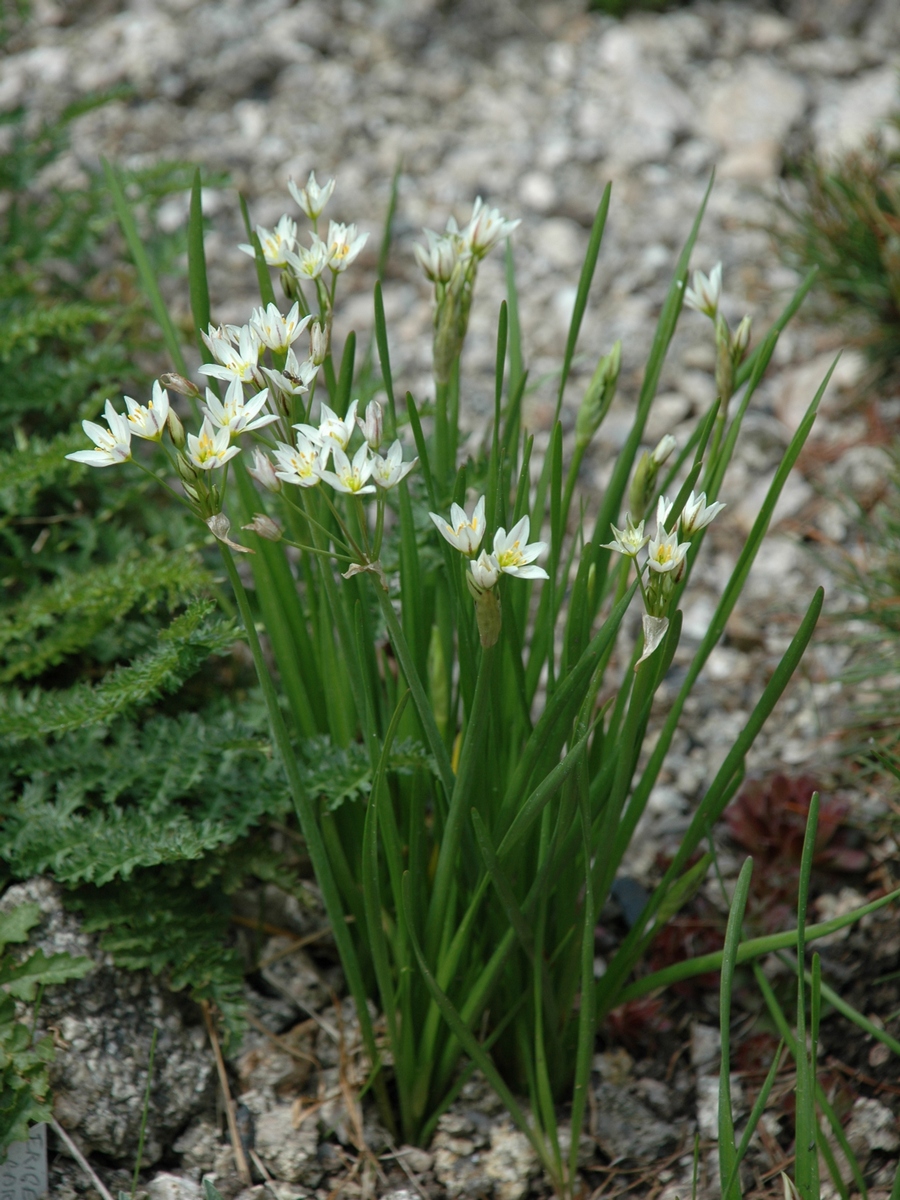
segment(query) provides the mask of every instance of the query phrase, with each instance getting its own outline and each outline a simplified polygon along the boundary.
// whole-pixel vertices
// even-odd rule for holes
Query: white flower
[[[319,320],[315,320],[310,327],[310,362],[316,366],[322,365],[328,354],[328,331]]]
[[[382,406],[377,400],[373,400],[366,407],[365,420],[357,416],[356,421],[370,449],[374,451],[379,450],[383,437],[383,413]]]
[[[358,234],[356,224],[345,225],[331,221],[329,225],[328,235],[325,243],[328,255],[328,264],[334,272],[342,272],[355,260],[368,239],[368,233]]]
[[[220,332],[210,328],[210,335],[203,338],[218,365],[204,364],[199,369],[200,373],[228,381],[235,380],[250,382],[255,378],[261,345],[259,337],[249,324],[238,328],[226,327],[224,332],[236,337],[236,345]]]
[[[674,502],[662,494],[658,500],[656,517],[657,525],[657,530],[663,532]]]
[[[547,572],[533,561],[548,549],[548,544],[542,541],[527,544],[530,533],[530,518],[526,515],[521,518],[508,533],[501,526],[494,535],[492,557],[497,561],[501,572],[523,578],[548,578]]]
[[[199,435],[187,434],[187,457],[194,466],[202,470],[218,469],[240,452],[239,446],[230,446],[230,435],[227,427],[215,429],[207,415],[202,424]]]
[[[324,402],[320,402],[320,422],[318,428],[302,424],[293,426],[312,441],[324,446],[330,443],[345,451],[355,429],[358,400],[353,400],[345,417],[341,418],[329,407]]]
[[[642,519],[637,526],[634,525],[629,512],[625,513],[625,528],[620,530],[611,524],[614,541],[604,545],[600,548],[605,548],[633,558],[650,540],[649,535],[644,536],[644,527],[645,523]]]
[[[479,590],[489,590],[494,587],[501,573],[501,567],[494,556],[482,550],[478,558],[470,563],[471,576]]]
[[[677,441],[672,435],[666,434],[660,440],[654,449],[651,454],[651,460],[656,467],[662,466],[670,456],[677,446]]]
[[[273,231],[260,226],[255,228],[266,263],[271,266],[281,268],[286,265],[288,254],[295,249],[297,234],[297,224],[287,215],[283,215]],[[255,257],[255,248],[250,244],[240,244],[238,248],[251,257]]]
[[[321,214],[332,195],[335,187],[335,180],[331,179],[323,186],[319,186],[316,180],[315,173],[311,171],[305,188],[298,188],[293,179],[289,180],[288,187],[295,201],[310,220],[316,220]]]
[[[722,286],[722,265],[720,261],[714,267],[708,277],[700,270],[694,270],[692,280],[692,286],[685,289],[684,300],[685,305],[714,319],[717,312]]]
[[[318,238],[313,236],[312,245],[309,249],[298,245],[295,252],[287,252],[286,257],[286,262],[300,278],[317,279],[329,264],[329,256],[328,247]]]
[[[223,404],[210,389],[206,389],[206,404],[202,407],[205,415],[219,430],[228,430],[230,437],[235,437],[242,433],[265,427],[278,419],[277,415],[269,414],[258,416],[268,399],[268,389],[264,389],[249,400],[245,402],[243,387],[239,380],[235,379],[228,386]]]
[[[475,202],[472,215],[461,235],[476,258],[483,258],[497,241],[510,235],[521,222],[517,220],[505,220],[497,209],[488,208],[479,196]]]
[[[105,467],[120,464],[131,459],[131,440],[132,432],[126,417],[116,412],[108,399],[105,404],[104,415],[109,427],[108,431],[92,421],[83,420],[82,424],[84,431],[95,444],[96,449],[73,452],[66,455],[67,459],[96,467]]]
[[[260,307],[252,311],[249,325],[264,346],[277,353],[286,353],[291,345],[307,327],[312,318],[310,314],[300,319],[299,304],[295,303],[287,315],[283,316],[275,304],[269,303],[265,309]]]
[[[360,446],[351,462],[342,448],[335,443],[331,451],[334,470],[320,469],[321,478],[336,490],[348,494],[359,495],[375,493],[375,485],[366,483],[372,474],[372,465],[367,444]]]
[[[127,419],[133,435],[149,440],[160,440],[167,421],[170,407],[167,392],[154,380],[151,400],[145,408],[128,396],[123,397],[128,411]]]
[[[268,491],[277,492],[281,490],[281,483],[269,458],[259,447],[254,447],[253,460],[253,466],[248,468],[248,473],[254,478]]]
[[[643,652],[635,665],[635,669],[651,655],[659,646],[669,627],[669,620],[665,617],[655,617],[645,613],[642,616],[642,623],[644,642]]]
[[[739,363],[742,360],[749,346],[751,333],[752,319],[749,315],[745,315],[742,319],[733,337],[732,346],[733,353]]]
[[[655,539],[650,539],[648,550],[648,564],[651,570],[661,574],[674,571],[683,561],[686,553],[689,548],[689,543],[678,543],[677,538],[677,531],[667,534],[664,528],[659,528]]]
[[[696,497],[692,490],[683,508],[679,523],[679,529],[682,536],[689,537],[708,525],[726,506],[723,502],[717,502],[707,505],[706,500],[706,493],[702,492]]]
[[[324,464],[321,447],[300,434],[295,447],[279,442],[274,453],[277,466],[275,473],[277,478],[293,485],[307,488],[316,486],[320,481],[320,469]]]
[[[485,499],[483,495],[477,502],[471,520],[460,505],[451,504],[451,524],[434,512],[429,514],[441,535],[455,548],[471,558],[477,553],[485,533]]]
[[[428,247],[417,244],[413,248],[418,261],[427,277],[434,282],[448,283],[458,261],[469,254],[469,249],[458,234],[437,234],[426,228],[424,232],[428,241]]]
[[[279,371],[273,368],[263,366],[261,370],[277,390],[286,395],[299,395],[308,391],[309,384],[316,374],[318,369],[309,359],[299,362],[294,351],[290,349],[287,354],[283,370]]]
[[[395,486],[416,466],[418,459],[414,458],[406,463],[402,463],[402,446],[399,440],[395,440],[389,449],[386,456],[372,455],[371,477],[377,485],[384,489],[389,489]]]

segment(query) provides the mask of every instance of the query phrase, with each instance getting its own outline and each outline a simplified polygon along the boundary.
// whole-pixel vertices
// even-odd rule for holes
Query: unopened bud
[[[286,267],[282,270],[280,278],[281,286],[286,299],[292,303],[298,301],[302,295],[298,279],[292,270]]]
[[[733,342],[733,353],[735,362],[735,366],[739,365],[745,356],[749,347],[752,320],[748,314],[741,321],[734,335]]]
[[[255,533],[262,538],[275,542],[279,541],[282,536],[282,530],[278,523],[264,514],[256,513],[252,522],[241,527],[244,529]]]
[[[651,455],[654,464],[657,468],[663,465],[671,455],[677,446],[676,439],[670,434],[666,434],[660,440]]]
[[[282,490],[282,482],[278,477],[271,461],[265,453],[258,448],[254,448],[253,466],[248,468],[248,473],[254,478],[268,491],[276,493]]]
[[[174,410],[170,407],[167,419],[167,428],[173,444],[177,450],[183,449],[186,443],[186,437],[183,425]]]
[[[199,388],[190,380],[178,373],[170,372],[161,375],[158,380],[163,387],[189,398],[198,399],[201,394]]]
[[[319,366],[324,362],[328,354],[328,333],[324,326],[318,321],[313,321],[309,327],[310,335],[310,359],[314,365]]]
[[[645,451],[638,461],[629,491],[628,500],[628,510],[633,516],[634,520],[643,519],[652,498],[658,467],[653,461],[651,454]]]
[[[605,417],[615,395],[621,364],[621,341],[617,341],[609,353],[601,358],[588,387],[578,413],[576,421],[576,441],[581,446],[587,445]]]
[[[734,362],[732,346],[732,336],[727,323],[720,312],[716,317],[715,330],[716,352],[716,366],[715,377],[718,396],[725,406],[733,394],[734,386]]]
[[[196,483],[199,479],[199,475],[197,470],[183,454],[180,453],[176,455],[175,462],[177,472],[183,483]]]
[[[383,413],[382,406],[376,399],[367,404],[364,420],[357,416],[357,423],[370,449],[375,452],[380,448],[383,438]]]

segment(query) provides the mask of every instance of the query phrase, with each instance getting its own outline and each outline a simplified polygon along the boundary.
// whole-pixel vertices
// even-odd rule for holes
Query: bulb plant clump
[[[181,368],[160,378],[148,403],[106,408],[106,426],[84,425],[94,447],[72,456],[96,468],[133,462],[186,504],[217,540],[255,662],[272,732],[360,1022],[374,1099],[385,1124],[399,1139],[424,1145],[476,1066],[489,1078],[560,1196],[578,1190],[578,1136],[563,1135],[559,1115],[578,1131],[585,1116],[595,1032],[611,1009],[668,981],[634,975],[650,943],[704,880],[710,858],[694,855],[740,784],[746,753],[791,677],[814,627],[823,597],[817,594],[752,714],[701,801],[678,852],[601,978],[594,973],[594,928],[662,766],[688,696],[737,601],[783,484],[812,426],[818,395],[791,443],[649,755],[641,751],[655,696],[679,646],[681,600],[710,523],[724,508],[718,497],[746,413],[782,328],[809,285],[750,354],[748,321],[733,335],[717,310],[721,272],[687,281],[697,217],[664,304],[633,423],[604,493],[578,517],[573,501],[580,465],[616,394],[622,347],[601,355],[576,413],[574,458],[563,468],[563,404],[610,200],[606,189],[595,220],[565,351],[549,451],[538,466],[522,405],[527,388],[510,237],[517,225],[477,199],[469,222],[427,235],[417,259],[434,288],[433,399],[396,395],[380,281],[374,289],[374,346],[357,370],[355,334],[346,333],[340,363],[334,357],[336,288],[366,243],[354,225],[320,222],[336,188],[312,176],[291,194],[311,224],[308,248],[287,214],[272,230],[247,226],[262,299],[245,326],[215,325],[209,309],[197,178],[189,232],[191,297],[206,381],[203,391]],[[681,448],[671,436],[644,450],[644,430],[682,303],[694,301],[714,322],[719,396]],[[461,462],[458,413],[465,404],[464,346],[480,261],[505,240],[509,299],[499,309],[493,426],[483,453]],[[335,747],[363,746],[372,771],[369,793],[333,803],[309,788],[296,758],[301,739],[325,735]],[[642,602],[642,631],[633,642],[624,615]],[[194,416],[177,416],[173,394],[187,399]],[[370,1004],[385,1018],[377,1037]],[[655,536],[643,531],[655,511]]]

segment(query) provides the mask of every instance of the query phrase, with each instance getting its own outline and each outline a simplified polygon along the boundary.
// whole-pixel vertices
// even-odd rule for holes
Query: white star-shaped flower
[[[199,435],[187,434],[186,456],[194,466],[202,470],[209,470],[221,467],[240,452],[240,447],[230,445],[231,438],[227,427],[215,429],[207,415],[202,424]]]
[[[548,549],[548,544],[542,541],[528,543],[530,532],[530,518],[526,515],[519,520],[508,533],[501,526],[494,535],[492,556],[503,573],[523,578],[548,579],[547,571],[535,564],[535,559]]]
[[[157,441],[161,439],[169,413],[170,406],[167,392],[160,385],[158,381],[154,381],[151,401],[144,407],[128,396],[123,397],[128,411],[127,418],[132,434],[143,439]]]
[[[118,465],[129,460],[131,456],[131,441],[132,431],[126,417],[116,412],[108,399],[104,409],[104,416],[109,426],[108,430],[97,424],[88,420],[83,420],[82,425],[85,433],[94,443],[97,449],[72,452],[66,455],[67,459],[96,467],[104,467]]]
[[[428,513],[440,533],[451,545],[465,555],[472,557],[477,554],[485,533],[485,498],[482,496],[477,503],[470,519],[463,508],[455,503],[451,505],[451,519],[449,523],[435,512]]]

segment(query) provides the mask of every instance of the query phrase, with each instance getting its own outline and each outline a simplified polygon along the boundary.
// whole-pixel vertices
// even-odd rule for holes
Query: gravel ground
[[[285,210],[296,216],[286,180],[303,181],[310,169],[338,179],[333,215],[372,231],[369,249],[343,279],[335,331],[369,332],[375,252],[394,170],[401,163],[395,244],[384,288],[395,380],[419,397],[430,394],[430,301],[411,251],[423,225],[441,229],[450,213],[464,220],[477,194],[523,222],[514,237],[527,365],[538,384],[527,399],[527,421],[544,449],[553,412],[552,374],[559,361],[593,213],[607,179],[614,183],[610,219],[562,419],[571,440],[580,388],[616,337],[624,342],[620,396],[584,466],[581,486],[589,509],[602,490],[627,429],[659,305],[714,166],[718,174],[693,262],[704,269],[723,261],[729,321],[751,313],[757,337],[791,294],[798,278],[780,262],[771,242],[785,164],[812,150],[826,157],[857,143],[892,111],[900,53],[900,9],[894,0],[787,0],[776,9],[761,3],[696,3],[669,13],[614,21],[567,0],[557,3],[280,0],[35,0],[31,19],[12,39],[0,68],[0,111],[22,104],[36,117],[97,89],[127,83],[131,94],[84,117],[75,126],[72,149],[44,182],[66,184],[104,155],[127,166],[176,156],[229,175],[247,197],[254,220],[271,227]],[[826,613],[839,614],[851,602],[827,564],[802,541],[854,547],[853,525],[829,489],[848,490],[869,506],[884,487],[887,458],[878,430],[900,417],[897,399],[884,395],[864,412],[854,398],[864,365],[851,351],[840,360],[808,450],[788,482],[772,529],[721,646],[712,654],[652,800],[630,869],[640,877],[664,842],[677,837],[756,700],[817,584],[826,586]],[[687,600],[681,665],[699,641],[785,446],[838,349],[841,332],[807,317],[783,335],[721,495],[729,507],[712,529]],[[821,636],[748,760],[749,772],[820,767],[832,756],[848,698],[837,678],[847,651]],[[685,436],[714,394],[710,325],[686,311],[669,357],[647,437]],[[497,253],[482,265],[464,363],[463,422],[474,440],[485,430],[493,382],[495,312],[504,294],[503,258]],[[242,238],[232,191],[209,188],[203,198],[213,226],[207,242],[216,319],[243,322],[255,297],[252,263],[234,248]],[[163,214],[172,229],[185,219],[185,204],[173,199]],[[858,815],[874,814],[879,798],[859,793],[853,798]],[[501,1138],[494,1158],[505,1171],[518,1152]],[[498,1178],[490,1184],[499,1200],[517,1200]]]

